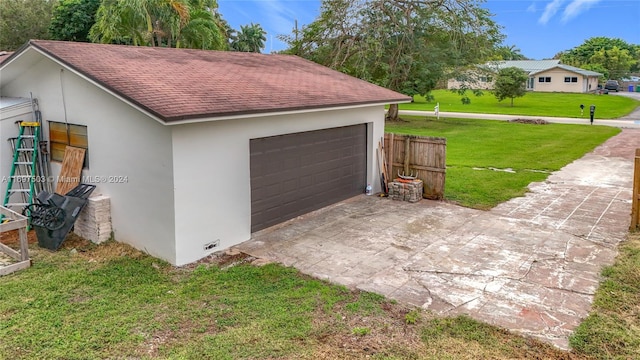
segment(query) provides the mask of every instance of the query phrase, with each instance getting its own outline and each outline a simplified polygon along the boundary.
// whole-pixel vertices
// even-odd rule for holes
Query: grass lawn
[[[482,209],[489,209],[502,202],[524,194],[529,183],[542,181],[552,172],[583,156],[610,137],[621,131],[612,127],[558,124],[538,125],[471,119],[442,119],[403,116],[406,122],[386,122],[386,132],[427,136],[445,137],[447,141],[445,198],[459,203],[464,206]],[[495,171],[491,168],[510,171]]]
[[[251,265],[237,256],[186,268],[175,268],[122,244],[111,242],[97,246],[78,239],[70,239],[55,253],[32,246],[33,267],[0,278],[0,359],[342,359],[529,359],[533,358],[566,359],[568,354],[552,347],[464,317],[439,318],[417,309],[410,309],[371,293],[353,291],[302,275],[293,269],[274,264],[259,267]]]
[[[576,330],[574,334],[570,339],[570,345],[578,352],[598,358],[617,359],[640,359],[640,231],[630,235],[628,241],[622,244],[619,249],[620,253],[614,265],[604,269],[602,273],[604,280],[596,293],[591,314]]]
[[[585,104],[585,110],[583,118],[589,119],[589,107],[592,103],[596,106],[595,119],[614,119],[628,114],[640,105],[640,101],[622,96],[569,93],[553,93],[529,92],[523,97],[514,99],[514,106],[511,108],[509,99],[499,102],[491,92],[485,90],[483,96],[477,97],[469,92],[468,95],[471,100],[471,104],[463,105],[461,101],[461,96],[448,90],[436,90],[431,93],[436,98],[428,103],[422,96],[414,96],[414,103],[400,104],[399,109],[404,110],[417,110],[434,111],[434,106],[439,103],[441,112],[454,112],[500,114],[543,116],[581,118],[579,104]]]

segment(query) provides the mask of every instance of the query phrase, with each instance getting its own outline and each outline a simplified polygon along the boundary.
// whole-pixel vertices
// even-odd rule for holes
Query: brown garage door
[[[366,124],[336,128],[255,139],[250,140],[251,201],[252,217],[251,231],[253,232],[279,223],[297,216],[362,193],[366,185]]]

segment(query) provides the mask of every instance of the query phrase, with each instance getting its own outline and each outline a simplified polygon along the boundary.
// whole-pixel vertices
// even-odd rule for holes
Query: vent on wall
[[[206,251],[210,251],[218,247],[220,243],[220,241],[219,239],[212,242],[208,243],[204,245],[204,250]]]

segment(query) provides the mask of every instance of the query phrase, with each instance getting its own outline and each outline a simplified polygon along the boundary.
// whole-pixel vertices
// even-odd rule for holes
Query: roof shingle
[[[283,55],[164,48],[33,40],[29,44],[155,115],[167,122],[201,118],[288,111],[379,103],[393,103],[410,101],[409,97],[341,73],[295,56]]]

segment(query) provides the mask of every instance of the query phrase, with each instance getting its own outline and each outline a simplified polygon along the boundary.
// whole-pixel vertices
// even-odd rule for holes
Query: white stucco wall
[[[87,125],[90,168],[83,171],[84,182],[98,185],[94,193],[109,196],[111,200],[112,222],[116,240],[130,244],[155,256],[175,263],[172,148],[171,129],[146,116],[108,93],[67,70],[61,72],[61,67],[49,59],[43,58],[9,84],[2,83],[1,92],[3,96],[29,97],[30,91],[39,101],[44,123],[51,121],[65,122],[61,82],[63,86],[67,120],[69,124]],[[54,163],[51,168],[54,177],[59,175],[60,163]],[[125,182],[116,182],[114,177],[119,177]],[[48,129],[46,125],[44,133],[48,136]]]
[[[384,132],[384,106],[371,106],[356,109],[321,111],[309,113],[217,121],[173,126],[173,145],[176,222],[176,263],[180,265],[195,261],[214,251],[220,250],[250,239],[251,235],[250,139],[299,132],[366,123],[368,128],[367,182],[373,185],[375,191],[379,191],[379,175],[375,155],[375,149]],[[218,240],[221,245],[210,251],[204,251],[204,245]]]
[[[14,123],[17,121],[33,121],[32,110],[30,103],[26,103],[1,109],[0,112],[0,195],[4,201],[4,199],[8,178],[10,172],[13,155],[10,144],[7,139],[17,137],[19,130],[18,126]]]

